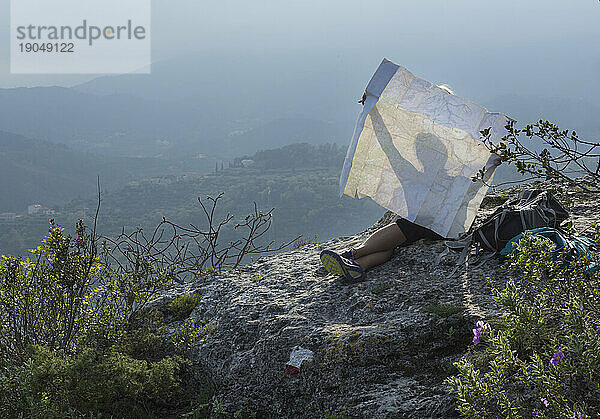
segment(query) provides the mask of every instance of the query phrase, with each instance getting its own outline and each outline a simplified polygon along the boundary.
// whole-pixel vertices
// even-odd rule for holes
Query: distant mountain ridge
[[[272,149],[287,145],[298,143],[318,144],[331,143],[344,144],[349,141],[352,131],[352,125],[345,126],[334,122],[327,122],[299,117],[294,118],[283,118],[267,122],[257,127],[236,135],[228,135],[222,144],[225,153],[232,154],[254,153],[260,150]]]
[[[193,139],[214,138],[216,131],[211,131],[209,123],[200,120],[197,112],[184,106],[154,102],[126,95],[99,96],[79,92],[73,89],[54,87],[40,87],[34,88],[0,89],[0,127],[8,131],[31,137],[68,145],[83,150],[122,156],[139,156],[150,157],[165,153],[172,145]],[[191,132],[203,133],[196,138],[192,138]]]
[[[131,180],[146,176],[170,174],[178,170],[173,163],[163,159],[112,157],[74,150],[64,145],[31,139],[10,132],[0,131],[0,195],[0,212],[22,212],[28,204],[39,203],[46,205],[57,205],[78,197],[87,197],[93,195],[96,188],[97,176],[100,176],[102,185],[109,188],[121,186]]]
[[[370,63],[349,63],[326,53],[300,57],[292,53],[247,53],[229,54],[223,52],[182,57],[152,64],[152,74],[104,76],[70,88],[51,87],[0,89],[0,128],[26,136],[69,145],[76,149],[117,156],[164,157],[178,159],[200,154],[220,158],[229,158],[295,142],[348,144],[360,106],[356,103],[372,70]],[[526,124],[544,118],[591,138],[600,134],[600,123],[596,117],[600,107],[583,99],[554,97],[550,91],[545,97],[514,93],[479,101],[489,109],[504,113]]]
[[[257,119],[245,124],[239,135],[231,135],[234,120],[239,118],[236,110],[213,109],[208,102],[201,105],[150,100],[122,94],[98,95],[60,87],[0,89],[0,128],[28,137],[67,145],[75,149],[113,156],[185,158],[199,154],[222,158],[232,158],[243,153],[252,153],[261,149],[275,147],[296,142],[307,142],[315,144],[330,142],[345,143],[351,134],[352,123],[327,122],[315,118],[293,115],[282,118]]]

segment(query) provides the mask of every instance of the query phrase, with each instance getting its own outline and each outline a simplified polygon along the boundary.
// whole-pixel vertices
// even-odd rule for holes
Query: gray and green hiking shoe
[[[340,254],[341,257],[347,259],[354,261],[353,249],[348,249]]]
[[[354,260],[345,258],[330,250],[323,250],[320,255],[321,262],[326,270],[330,273],[342,276],[351,282],[359,282],[364,280],[364,271]]]

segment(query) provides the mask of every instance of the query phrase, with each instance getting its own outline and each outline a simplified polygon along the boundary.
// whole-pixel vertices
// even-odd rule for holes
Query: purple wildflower
[[[538,412],[537,410],[533,410],[532,412],[532,416],[533,418],[537,418],[539,413]]]
[[[482,335],[483,335],[484,331],[489,329],[489,325],[487,324],[481,320],[480,320],[476,322],[476,324],[477,328],[473,329],[474,336],[473,339],[473,343],[476,345],[480,343]]]
[[[546,406],[544,407],[548,407],[550,403],[546,398],[541,398],[540,401]]]
[[[473,342],[475,345],[479,344],[481,339],[482,329],[480,328],[476,328],[478,329],[473,329],[474,336],[473,338]]]
[[[476,322],[476,326],[481,329],[484,330],[489,328],[489,325],[483,321],[481,320],[480,320]]]
[[[553,356],[550,361],[554,366],[557,366],[559,363],[564,357],[565,356],[561,348]]]

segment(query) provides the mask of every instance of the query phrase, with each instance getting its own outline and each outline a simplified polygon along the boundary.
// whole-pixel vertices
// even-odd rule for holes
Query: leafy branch
[[[521,129],[516,127],[516,121],[509,119],[505,127],[507,134],[496,144],[492,143],[491,138],[490,127],[481,131],[482,140],[489,150],[499,156],[501,161],[515,166],[518,173],[551,182],[564,181],[573,186],[578,186],[587,192],[600,193],[600,143],[580,139],[575,131],[560,130],[558,126],[547,121],[539,121],[533,124],[529,124]],[[534,138],[540,140],[543,146],[542,150],[538,152],[531,147],[537,142]],[[475,181],[484,179],[485,170],[483,169],[472,179]]]

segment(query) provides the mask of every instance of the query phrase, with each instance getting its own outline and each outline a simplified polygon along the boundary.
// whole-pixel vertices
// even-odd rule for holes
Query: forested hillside
[[[47,206],[55,206],[77,197],[84,198],[92,194],[99,175],[105,187],[112,189],[122,186],[132,180],[155,175],[177,173],[187,169],[205,173],[214,162],[197,160],[185,162],[178,162],[155,158],[140,158],[112,157],[86,152],[76,151],[64,145],[31,139],[12,133],[0,131],[0,188],[3,192],[0,196],[0,212],[23,212],[29,204],[41,203]]]
[[[217,218],[231,212],[241,219],[253,210],[253,201],[261,209],[267,211],[274,207],[273,224],[264,240],[287,241],[299,235],[309,238],[316,234],[319,239],[351,234],[370,225],[381,216],[383,210],[369,199],[355,200],[345,197],[339,198],[338,189],[339,173],[346,151],[334,144],[317,145],[295,144],[277,149],[258,152],[251,156],[241,157],[230,163],[235,166],[244,160],[248,167],[230,167],[226,164],[216,172],[203,176],[189,174],[157,177],[131,182],[122,188],[103,192],[98,223],[100,234],[115,236],[124,228],[129,231],[139,227],[149,230],[156,226],[164,217],[181,225],[193,224],[201,227],[205,219],[197,197],[214,196],[224,192],[217,211]],[[11,222],[0,222],[0,248],[2,253],[19,254],[36,245],[48,229],[48,216],[30,216]],[[74,200],[61,206],[54,218],[69,231],[81,217],[90,225],[96,206],[95,191],[91,188],[87,193],[88,199]],[[222,240],[226,242],[234,234],[230,227],[223,232]]]

